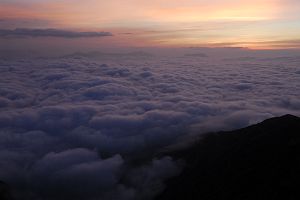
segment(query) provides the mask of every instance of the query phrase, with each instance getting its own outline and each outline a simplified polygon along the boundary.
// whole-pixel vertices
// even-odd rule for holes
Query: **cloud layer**
[[[217,57],[200,58],[193,56],[171,57],[155,57],[138,59],[132,57],[106,60],[87,59],[83,57],[52,59],[44,59],[0,60],[0,179],[8,183],[17,191],[14,195],[27,199],[121,199],[150,199],[163,189],[163,181],[179,172],[182,163],[169,157],[156,158],[151,156],[158,151],[186,139],[208,131],[231,129],[242,127],[270,117],[288,113],[300,115],[299,89],[300,88],[299,67],[300,59],[287,57],[258,59],[254,58],[245,59],[241,58],[222,59]],[[142,163],[141,158],[147,158]]]
[[[13,30],[5,29],[0,29],[0,37],[55,37],[70,38],[74,38],[99,37],[112,36],[112,33],[108,32],[78,32],[65,30],[55,29],[33,29],[21,28],[17,28]]]

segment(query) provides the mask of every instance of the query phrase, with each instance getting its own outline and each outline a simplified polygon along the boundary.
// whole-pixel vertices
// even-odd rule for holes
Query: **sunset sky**
[[[11,0],[0,0],[0,29],[13,30],[17,28],[36,29],[47,29],[52,28],[77,32],[109,32],[113,35],[109,37],[95,37],[84,39],[72,39],[80,43],[98,45],[129,46],[157,46],[178,47],[197,46],[220,47],[247,47],[256,49],[267,48],[300,48],[300,1],[296,0],[181,0],[174,1],[170,0],[112,0],[108,1],[96,0]],[[41,40],[41,37],[24,37],[17,40]],[[0,36],[6,40],[12,41],[11,35],[2,33]]]

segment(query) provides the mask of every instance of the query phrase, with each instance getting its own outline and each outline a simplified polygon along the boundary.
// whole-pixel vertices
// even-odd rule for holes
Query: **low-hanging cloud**
[[[21,28],[17,28],[12,30],[8,29],[0,29],[0,37],[52,37],[71,38],[81,38],[100,37],[113,36],[113,34],[109,32],[79,32],[66,30],[54,29],[35,29]]]
[[[170,157],[152,157],[159,151],[182,140],[205,132],[240,128],[267,118],[288,113],[300,115],[299,90],[299,58],[237,59],[222,59],[218,57],[202,59],[190,55],[175,58],[155,57],[144,59],[125,58],[108,61],[88,59],[83,57],[69,58],[0,60],[0,180],[7,182],[14,190],[16,199],[34,200],[39,199],[54,200],[85,199],[122,200],[153,199],[164,187],[164,180],[179,173],[183,163]]]

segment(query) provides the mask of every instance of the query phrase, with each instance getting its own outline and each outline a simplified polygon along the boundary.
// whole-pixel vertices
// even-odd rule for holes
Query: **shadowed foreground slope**
[[[8,185],[2,181],[0,181],[0,200],[12,200],[12,198],[10,193],[10,189]]]
[[[235,200],[280,199],[300,199],[300,118],[290,115],[286,115],[281,117],[273,118],[264,121],[258,124],[234,131],[213,133],[206,136],[194,146],[172,154],[187,161],[187,166],[183,171],[181,175],[168,181],[166,190],[156,200],[196,199],[207,200]]]

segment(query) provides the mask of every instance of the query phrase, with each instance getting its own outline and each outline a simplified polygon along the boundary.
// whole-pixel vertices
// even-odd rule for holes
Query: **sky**
[[[41,29],[47,33],[47,29],[55,29],[59,31],[86,32],[108,32],[107,37],[97,36],[88,36],[72,37],[72,42],[82,46],[86,45],[93,46],[131,46],[142,47],[146,46],[171,47],[188,47],[192,46],[221,47],[246,47],[256,49],[300,48],[300,2],[296,0],[181,0],[174,1],[168,0],[112,0],[108,1],[96,0],[30,0],[26,1],[20,0],[0,0],[0,41],[7,46],[24,46],[24,43],[44,45],[69,41],[71,38],[46,34],[39,35],[28,33],[31,29]],[[4,32],[15,30],[17,28],[29,29],[26,33]]]

